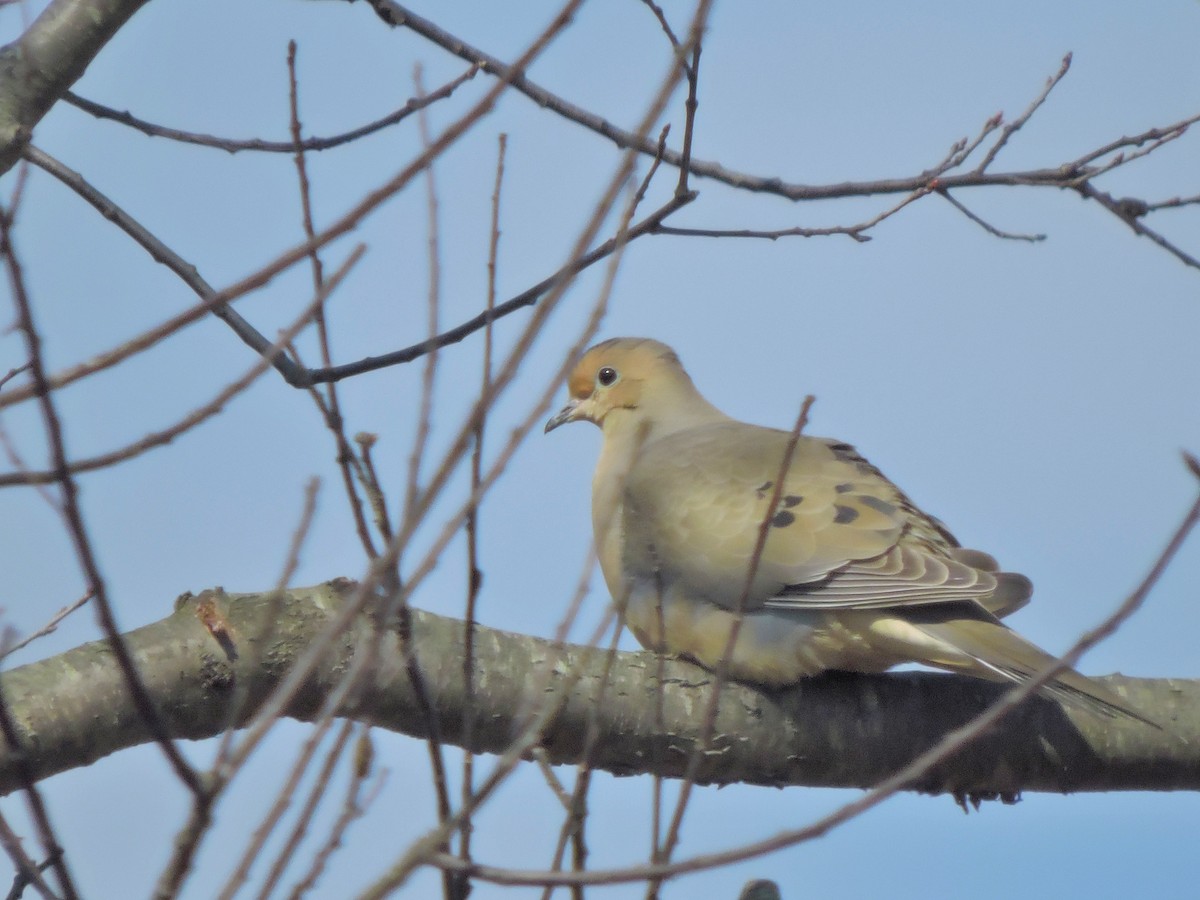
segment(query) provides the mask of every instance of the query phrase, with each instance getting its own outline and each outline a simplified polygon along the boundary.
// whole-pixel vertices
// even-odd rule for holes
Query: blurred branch
[[[742,684],[723,685],[713,744],[697,774],[700,783],[868,787],[883,780],[1004,694],[1005,686],[949,675],[913,672],[874,676],[840,674],[814,678],[788,691],[764,692]],[[649,652],[617,653],[605,686],[606,652],[475,626],[476,669],[489,675],[476,683],[468,748],[477,753],[501,753],[544,692],[560,706],[539,742],[551,764],[572,764],[583,758],[590,717],[598,716],[600,738],[589,750],[592,767],[622,774],[654,772],[680,778],[701,735],[695,710],[707,697],[712,675],[684,661],[667,660],[657,678],[658,660]],[[1103,680],[1135,706],[1169,726],[1161,732],[1130,720],[1101,720],[1039,699],[1031,700],[961,753],[937,766],[911,788],[926,792],[996,793],[1021,791],[1200,790],[1200,680],[1110,677]],[[243,725],[356,586],[347,580],[305,589],[240,595],[211,592],[183,599],[171,617],[126,634],[126,643],[173,738],[199,739],[221,734],[228,725],[230,695],[236,686],[248,696],[236,724]],[[39,780],[152,739],[101,642],[3,673],[0,686],[21,733],[25,765]],[[413,610],[413,647],[437,713],[441,740],[458,745],[463,734],[463,622]],[[396,642],[383,642],[375,671],[376,689],[347,701],[337,714],[410,735],[426,737],[428,721],[414,692]],[[365,614],[352,620],[345,640],[334,642],[287,707],[284,714],[307,722],[375,626]],[[269,639],[269,653],[229,655],[196,614],[201,602],[216,602],[238,647]],[[22,787],[11,746],[0,747],[0,793]],[[568,692],[560,690],[565,670],[582,672]],[[549,686],[531,698],[530,685]],[[654,724],[660,702],[663,726]]]
[[[366,251],[361,243],[353,249],[345,261],[294,321],[281,332],[277,341],[269,345],[266,352],[243,375],[220,391],[212,400],[192,411],[167,428],[147,434],[135,442],[101,455],[65,462],[60,467],[44,470],[21,470],[0,474],[0,486],[48,484],[59,480],[64,474],[71,475],[104,468],[124,462],[145,452],[168,443],[222,411],[227,404],[245,390],[269,368],[275,358],[282,355],[283,349],[309,322]]]

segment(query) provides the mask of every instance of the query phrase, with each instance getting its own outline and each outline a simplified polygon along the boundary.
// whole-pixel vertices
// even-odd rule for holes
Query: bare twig
[[[1045,240],[1046,234],[1024,234],[1005,232],[993,226],[977,215],[955,198],[947,190],[939,190],[938,194],[972,221],[994,236],[1004,239],[1032,242],[1039,242]]]
[[[330,382],[324,393],[315,385],[309,388],[309,394],[334,438],[337,449],[336,461],[342,476],[343,487],[359,539],[369,559],[377,555],[356,485],[365,481],[361,465],[347,437],[336,385]],[[312,208],[311,187],[299,113],[299,91],[296,73],[296,44],[293,40],[288,45],[287,64],[289,80],[289,128],[294,150],[293,160],[297,171],[304,235],[311,243],[316,237]],[[332,364],[331,341],[323,305],[314,317],[322,364],[326,368]],[[323,290],[324,272],[319,249],[314,246],[309,255],[314,293]],[[303,365],[294,344],[290,349],[299,365]]]
[[[376,527],[385,541],[390,543],[394,537],[394,533],[388,512],[385,494],[374,460],[372,452],[377,439],[375,434],[364,432],[358,432],[353,439],[358,446],[361,455],[360,478],[367,500],[372,510]],[[372,548],[369,558],[374,559],[380,554]]]
[[[865,233],[932,191],[938,190],[939,180],[934,179],[906,196],[898,202],[872,217],[854,225],[819,228],[793,228],[769,231],[709,229],[685,228],[661,225],[652,232],[657,235],[709,237],[756,238],[773,240],[789,236],[809,237],[835,235],[845,235],[860,243],[869,241],[872,237]]]
[[[327,839],[314,856],[308,871],[289,894],[290,900],[296,900],[315,886],[333,852],[339,847],[346,831],[352,822],[363,816],[381,792],[386,781],[386,770],[379,773],[367,794],[363,797],[363,790],[371,773],[371,762],[373,755],[371,748],[369,729],[363,728],[356,743],[355,765],[351,780],[347,788],[341,812]]]
[[[337,732],[332,747],[327,751],[325,759],[283,848],[272,865],[258,893],[259,900],[267,900],[294,855],[310,824],[320,802],[326,795],[334,770],[343,757],[344,750],[354,729],[354,722],[347,720]],[[257,838],[264,830],[263,839],[270,833],[265,820],[255,834],[255,854],[245,853],[243,860],[252,863],[263,843]],[[280,790],[277,802],[293,792],[297,784],[290,781]],[[302,768],[300,758],[293,768],[293,774],[302,774],[307,767],[307,760]],[[324,734],[324,729],[314,729],[314,734],[306,742],[305,751],[315,736]]]
[[[649,137],[628,131],[550,91],[525,76],[523,70],[511,66],[392,0],[369,0],[379,16],[389,24],[406,27],[442,49],[511,84],[513,88],[540,106],[609,140],[622,149],[632,148],[641,154],[658,154],[658,149]],[[1121,138],[1072,162],[1051,168],[1002,173],[986,171],[1013,133],[1037,111],[1069,67],[1069,55],[1023,114],[1007,126],[998,143],[989,152],[977,170],[943,178],[941,187],[951,189],[971,186],[1012,185],[1064,186],[1064,180],[1079,173],[1079,167],[1124,146],[1138,145],[1200,120],[1200,115],[1130,138]],[[693,158],[686,160],[691,174],[720,181],[740,190],[775,194],[795,201],[916,192],[928,183],[929,172],[910,177],[819,185],[789,182],[777,176],[763,176],[729,169],[717,163]],[[990,118],[978,138],[961,146],[955,165],[961,164],[981,142],[1001,124],[1000,116]],[[663,162],[678,167],[685,161],[682,153],[668,149],[662,153]]]
[[[210,402],[196,409],[170,427],[147,435],[133,443],[108,453],[64,464],[64,472],[75,474],[107,467],[127,460],[156,447],[166,444],[220,412],[227,403],[247,388],[271,366],[273,358],[281,354],[285,345],[307,325],[318,307],[323,304],[364,252],[363,246],[359,245],[352,252],[345,263],[326,284],[324,291],[315,298],[295,321],[281,333],[281,338],[267,348],[267,352],[241,377],[226,387]],[[51,483],[59,479],[58,473],[53,469],[41,471],[25,471],[0,475],[0,487],[8,485]]]
[[[23,848],[21,840],[0,812],[0,842],[13,864],[15,872],[12,886],[5,900],[19,900],[23,896],[25,887],[32,885],[42,897],[48,900],[55,900],[56,896],[41,874],[53,864],[53,856],[39,864],[33,862]]]
[[[78,894],[65,858],[65,852],[59,842],[44,800],[22,751],[24,744],[4,697],[0,694],[0,733],[7,745],[15,751],[15,761],[31,817],[46,855],[47,866],[34,866],[23,851],[15,837],[11,847],[8,838],[12,834],[5,821],[4,826],[4,846],[17,866],[18,873],[13,889],[31,883],[38,885],[40,891],[45,887],[47,895],[52,896],[39,873],[46,867],[53,868],[63,896],[67,900],[78,900]]]
[[[406,509],[413,503],[418,492],[420,468],[431,429],[433,398],[439,355],[436,348],[426,355],[421,380],[421,390],[416,429],[410,454],[404,503]],[[428,232],[427,241],[429,283],[426,300],[427,332],[430,339],[439,334],[438,315],[441,273],[440,256],[439,204],[433,164],[425,170],[427,221]],[[418,116],[418,126],[423,146],[429,148],[430,136],[427,118],[422,111]],[[420,66],[414,71],[414,82],[417,96],[423,95]]]
[[[0,388],[2,388],[5,384],[16,376],[29,370],[29,363],[27,363],[20,366],[10,369],[8,373],[0,377]]]
[[[1057,84],[1064,78],[1069,70],[1072,59],[1072,54],[1068,53],[1063,57],[1059,70],[1053,75],[1048,78],[1042,91],[1033,101],[1022,114],[1004,127],[996,142],[990,149],[975,170],[976,174],[985,172],[1014,133],[1026,124],[1035,112],[1041,107]]]
[[[677,50],[680,46],[679,41],[668,22],[663,9],[651,0],[642,0],[643,4],[649,9],[656,18],[660,26],[672,47]]]
[[[35,632],[5,648],[0,654],[0,659],[4,659],[11,654],[27,646],[34,641],[54,632],[59,624],[69,615],[84,606],[94,595],[93,591],[88,591],[69,605],[62,608],[44,625]]]
[[[1178,208],[1200,204],[1200,194],[1187,197],[1176,197],[1163,201],[1145,204],[1145,213],[1156,211],[1163,209]]]
[[[1200,259],[1186,252],[1146,225],[1141,219],[1138,205],[1127,200],[1117,200],[1107,193],[1096,188],[1089,182],[1083,182],[1075,188],[1083,197],[1097,201],[1131,228],[1136,234],[1146,237],[1188,266],[1194,268],[1200,269]]]
[[[59,510],[73,545],[78,564],[90,593],[94,595],[96,616],[109,646],[118,664],[131,699],[176,776],[194,795],[201,793],[202,787],[195,772],[178,750],[134,664],[110,603],[78,501],[78,488],[69,469],[63,428],[54,399],[46,383],[40,333],[33,318],[32,304],[25,288],[25,280],[12,238],[13,221],[8,211],[0,208],[0,255],[7,271],[16,309],[17,326],[23,336],[32,380],[37,389],[38,402],[52,465],[51,474],[60,487],[61,506]],[[30,780],[26,793],[48,855],[55,859],[54,868],[65,896],[72,899],[76,892],[48,816],[37,792]],[[18,748],[23,744],[1,701],[4,737],[11,747]]]
[[[233,897],[246,880],[264,845],[290,804],[298,786],[327,730],[323,724],[314,727],[306,738],[287,777],[277,793],[273,804],[249,840],[240,860],[227,880],[219,896],[224,900]],[[310,531],[314,515],[318,482],[313,478],[306,487],[304,507],[267,613],[267,621],[273,623],[276,618],[274,610],[293,576],[299,562],[299,553]],[[285,865],[290,851],[299,839],[295,831],[302,833],[320,797],[328,787],[328,779],[349,737],[350,723],[346,724],[336,738],[323,767],[311,790],[309,799],[288,842],[277,860],[276,866]],[[236,773],[236,769],[227,769],[220,778],[210,777],[210,796],[214,802],[218,793],[223,790]],[[232,735],[231,727],[218,755],[218,764],[228,754]],[[231,706],[237,711],[231,713],[230,722],[236,721],[245,698],[244,691]],[[267,647],[268,641],[261,641],[258,646]]]
[[[471,507],[465,523],[467,580],[464,628],[463,674],[464,678],[463,717],[464,744],[469,747],[472,734],[475,702],[475,628],[478,602],[483,576],[479,560],[479,537],[480,527],[479,504]],[[491,201],[491,215],[487,261],[487,296],[485,313],[488,317],[484,332],[480,395],[481,399],[489,393],[492,377],[493,331],[491,315],[495,306],[498,253],[500,234],[500,201],[503,182],[507,141],[507,134],[501,133],[498,138],[496,170]],[[481,404],[475,431],[470,467],[471,493],[479,491],[482,479],[483,445],[488,409]],[[474,790],[474,756],[469,749],[464,749],[460,802],[466,807]],[[471,838],[473,823],[470,815],[465,815],[459,830],[459,857],[465,860],[471,859]]]
[[[219,900],[230,900],[241,888],[267,840],[290,805],[300,783],[328,730],[330,722],[316,724],[309,732],[284,782],[276,793],[274,802],[248,842],[239,861],[218,895]],[[319,773],[295,827],[301,836],[319,800],[328,788],[331,774],[345,748],[353,723],[347,720],[339,731]],[[288,858],[288,848],[299,838],[294,830],[275,866],[285,865]]]
[[[426,741],[439,823],[447,821],[453,812],[437,714],[429,697],[421,667],[411,644],[410,609],[404,604],[399,610],[398,633],[410,682],[426,719],[429,737]],[[421,388],[416,427],[409,459],[404,500],[404,522],[408,521],[420,493],[420,471],[432,426],[433,405],[439,354],[435,351],[426,355],[421,378]],[[440,254],[439,202],[433,162],[425,170],[427,222],[428,284],[426,307],[428,335],[432,338],[438,333],[441,269]],[[465,900],[469,889],[462,874],[442,871],[444,900]],[[418,128],[422,145],[427,149],[431,142],[428,120],[423,111],[418,114]],[[423,94],[421,67],[416,65],[413,77],[417,96]],[[399,570],[401,555],[396,553],[396,586],[400,585]],[[449,851],[449,839],[439,849]]]
[[[115,348],[98,355],[89,360],[70,367],[54,375],[47,375],[46,383],[50,390],[57,390],[83,378],[112,367],[161,341],[212,312],[221,302],[214,297],[200,302]],[[35,386],[31,383],[0,394],[0,409],[31,399],[36,396]],[[23,366],[16,372],[26,370],[28,366]]]
[[[79,96],[68,90],[62,100],[98,118],[110,120],[137,130],[151,137],[161,137],[178,142],[215,148],[232,154],[243,151],[253,151],[279,153],[294,153],[297,149],[307,152],[328,150],[350,143],[400,123],[419,110],[451,96],[456,89],[475,76],[480,67],[472,65],[462,74],[446,84],[424,96],[411,98],[402,107],[379,119],[349,131],[326,137],[311,137],[304,140],[298,149],[293,141],[273,141],[257,139],[240,140],[181,130],[156,124],[137,117],[127,111],[119,111]]]
[[[241,340],[262,356],[270,349],[271,343],[242,317],[226,305],[232,297],[223,292],[217,293],[199,273],[197,269],[172,250],[127,212],[92,185],[79,174],[48,154],[31,145],[26,145],[22,153],[27,160],[52,175],[94,207],[104,218],[112,222],[146,250],[154,260],[166,266],[202,299],[208,302],[212,313],[225,322]],[[291,383],[303,382],[302,374],[284,355],[279,355],[276,364],[284,378]]]
[[[1200,114],[1195,114],[1171,125],[1153,128],[1133,136],[1124,136],[1085,154],[1062,167],[1064,170],[1075,171],[1081,169],[1107,155],[1129,147],[1138,148],[1147,143],[1156,143],[1165,138],[1175,138],[1188,130],[1192,124],[1200,123]]]

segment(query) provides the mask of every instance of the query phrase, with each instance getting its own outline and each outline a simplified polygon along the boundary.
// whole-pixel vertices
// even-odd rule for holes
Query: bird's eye
[[[615,383],[618,377],[618,373],[614,368],[606,366],[601,368],[598,372],[597,377],[598,384],[605,387],[610,386]]]

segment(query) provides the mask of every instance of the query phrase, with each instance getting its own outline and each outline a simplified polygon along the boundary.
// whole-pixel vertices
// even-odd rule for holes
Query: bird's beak
[[[544,433],[548,433],[561,425],[574,421],[581,401],[578,399],[573,398],[558,412],[547,421],[544,429]]]

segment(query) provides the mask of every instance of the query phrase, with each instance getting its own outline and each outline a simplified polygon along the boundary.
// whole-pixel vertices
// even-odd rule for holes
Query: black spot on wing
[[[849,506],[839,505],[835,504],[834,508],[836,512],[834,522],[838,524],[849,524],[856,520],[859,516],[858,511]]]
[[[765,499],[766,493],[773,487],[773,481],[767,481],[754,490],[760,499]]]
[[[854,461],[861,458],[853,446],[845,443],[836,443],[830,445],[830,449],[836,458],[843,461]]]
[[[775,527],[782,528],[791,524],[795,521],[795,517],[792,513],[785,511],[778,511],[771,520],[771,524]]]
[[[871,495],[859,495],[857,499],[861,503],[885,515],[890,516],[896,513],[897,507],[893,504],[887,501]]]
[[[787,510],[798,505],[804,500],[804,496],[794,495],[787,495],[782,498],[782,504]]]
[[[853,489],[853,484],[849,483],[841,483],[836,485],[835,486],[835,491],[840,494],[841,493],[847,493]]]
[[[830,450],[836,459],[842,462],[853,464],[858,473],[865,476],[878,475],[878,470],[863,458],[852,445],[844,443],[835,443],[828,446]]]

